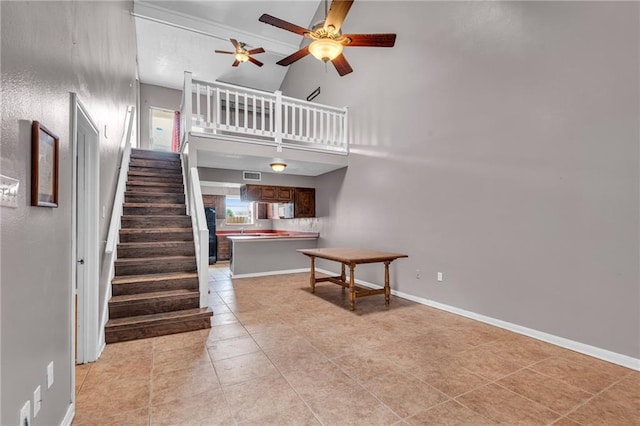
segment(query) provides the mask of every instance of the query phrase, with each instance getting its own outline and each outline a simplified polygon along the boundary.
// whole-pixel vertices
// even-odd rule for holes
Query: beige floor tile
[[[300,370],[309,366],[317,364],[326,361],[327,357],[320,352],[309,342],[306,339],[298,337],[290,340],[287,346],[272,347],[264,349],[265,353],[281,372],[285,373],[292,370]]]
[[[160,336],[152,340],[152,346],[154,353],[156,353],[168,350],[179,349],[183,349],[189,347],[202,347],[207,337],[200,332],[203,330],[192,331],[192,332],[173,334],[164,336]]]
[[[558,413],[563,414],[567,413],[590,398],[591,394],[566,383],[540,374],[528,369],[523,369],[496,382],[514,392],[543,405]]]
[[[553,423],[553,426],[582,426],[582,425],[569,419],[566,417],[562,417]]]
[[[209,347],[214,342],[221,340],[239,337],[248,337],[248,333],[241,323],[232,323],[228,324],[211,327],[207,332],[206,345]]]
[[[548,424],[560,418],[559,414],[555,413],[544,407],[495,384],[489,384],[455,399],[465,406],[485,417],[497,422],[512,425],[543,425]]]
[[[236,323],[239,321],[233,313],[220,313],[222,314],[217,314],[212,316],[211,319],[211,325],[214,326],[222,325],[227,324]]]
[[[207,369],[203,368],[195,370],[190,369],[170,371],[162,374],[154,375],[151,384],[151,404],[155,405],[168,402],[177,399],[185,399],[197,394],[215,389],[220,388],[220,384],[212,366]]]
[[[335,425],[364,425],[368,426],[377,425],[389,425],[397,423],[401,419],[389,408],[385,405],[380,403],[374,396],[363,388],[353,390],[349,390],[345,392],[336,392],[307,401],[307,403],[321,423],[326,426]]]
[[[280,373],[262,351],[214,361],[214,366],[221,384],[225,386],[244,382],[253,379],[266,376],[278,376]]]
[[[315,417],[309,408],[302,401],[298,401],[282,410],[238,423],[238,425],[245,426],[263,426],[267,425],[288,426],[319,426],[320,422]]]
[[[151,425],[183,426],[186,425],[233,425],[234,423],[232,416],[221,389],[215,389],[206,392],[191,396],[187,398],[174,400],[170,402],[156,405],[151,407]]]
[[[283,374],[285,378],[291,386],[304,401],[349,389],[358,387],[357,382],[345,374],[340,368],[330,361],[327,360],[319,363],[309,365],[298,369],[288,371]]]
[[[88,413],[96,415],[105,415],[122,411],[130,411],[148,407],[150,400],[150,381],[148,378],[144,379],[122,378],[124,379],[115,380],[92,387],[83,386],[76,399],[76,411],[83,414]]]
[[[452,397],[460,395],[482,386],[488,383],[489,379],[483,377],[473,373],[462,367],[454,360],[447,357],[443,357],[425,364],[415,369],[411,370],[411,373],[424,382],[429,384]]]
[[[516,362],[503,359],[483,347],[479,347],[461,353],[454,357],[457,364],[473,373],[491,380],[497,380],[522,368],[522,364]]]
[[[443,402],[450,398],[430,385],[422,382],[416,378],[405,373],[388,373],[390,374],[375,377],[369,381],[362,383],[363,387],[379,399],[390,408],[401,418],[405,418],[413,415],[423,410]]]
[[[566,382],[587,391],[591,393],[595,393],[599,392],[622,378],[618,375],[612,375],[606,370],[602,370],[592,367],[593,364],[588,364],[574,359],[572,360],[553,356],[529,367],[533,370],[543,374]]]
[[[450,400],[431,408],[423,411],[405,420],[409,425],[424,426],[485,426],[497,424],[496,422],[484,417],[453,400]]]
[[[399,372],[403,370],[392,362],[385,356],[375,351],[363,351],[359,353],[348,355],[334,359],[332,361],[349,376],[359,381],[367,381],[379,376],[385,375],[391,372]]]
[[[585,404],[573,412],[567,415],[568,418],[579,423],[585,424],[604,425],[625,425],[640,424],[640,376],[637,372],[628,376],[596,396]]]
[[[486,349],[503,359],[523,365],[529,365],[557,355],[563,350],[537,340],[525,336],[515,335],[508,338],[495,341],[483,346]]]
[[[258,378],[242,383],[235,385],[223,387],[224,394],[235,419],[238,422],[261,418],[283,411],[287,408],[301,401],[297,395],[282,376],[278,375]]]
[[[260,347],[255,342],[251,336],[244,336],[211,342],[209,343],[208,350],[212,360],[216,361],[237,356],[260,351]]]
[[[153,366],[152,375],[167,373],[173,371],[180,370],[208,368],[211,364],[211,360],[204,344],[199,347],[192,347],[162,351],[154,354],[153,359]]]
[[[85,410],[76,410],[76,414],[72,423],[73,426],[106,426],[115,425],[148,426],[150,421],[149,408],[147,407],[129,411],[104,412],[96,413],[88,412]]]

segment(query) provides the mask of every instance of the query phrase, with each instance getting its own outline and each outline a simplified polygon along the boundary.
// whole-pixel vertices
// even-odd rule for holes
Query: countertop
[[[251,229],[253,230],[248,230],[242,233],[235,231],[220,231],[216,233],[219,236],[224,236],[233,241],[266,241],[273,240],[296,239],[315,239],[319,238],[319,233],[313,232],[286,231],[272,230],[259,230]]]

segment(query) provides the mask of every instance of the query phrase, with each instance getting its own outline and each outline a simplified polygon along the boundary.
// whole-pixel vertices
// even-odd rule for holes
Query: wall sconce
[[[271,169],[275,172],[280,172],[284,171],[287,165],[283,162],[275,162],[270,164]]]

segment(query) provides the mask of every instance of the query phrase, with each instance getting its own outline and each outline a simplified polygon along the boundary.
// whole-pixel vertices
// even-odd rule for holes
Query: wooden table
[[[349,288],[349,298],[351,310],[355,310],[355,302],[357,298],[362,297],[379,294],[385,294],[385,302],[388,306],[390,299],[389,268],[390,263],[399,258],[404,258],[409,256],[404,254],[382,252],[353,248],[319,248],[315,249],[300,249],[296,251],[308,256],[311,260],[310,277],[310,283],[313,294],[315,291],[315,283],[327,281],[340,285],[344,289]],[[354,276],[355,265],[367,263],[384,263],[385,267],[385,284],[383,289],[374,289],[366,288],[355,285]],[[341,275],[339,276],[316,278],[315,273],[315,258],[319,258],[339,262],[341,263]],[[346,281],[345,267],[348,266],[350,271],[349,276],[349,281]]]

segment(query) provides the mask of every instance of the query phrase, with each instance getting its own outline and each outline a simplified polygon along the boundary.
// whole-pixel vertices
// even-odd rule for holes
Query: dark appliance
[[[216,264],[217,247],[216,226],[216,209],[211,207],[205,207],[205,213],[207,225],[209,232],[209,264]]]

